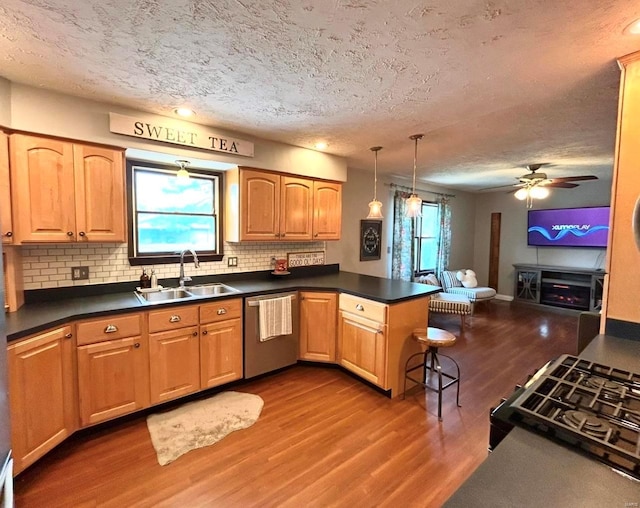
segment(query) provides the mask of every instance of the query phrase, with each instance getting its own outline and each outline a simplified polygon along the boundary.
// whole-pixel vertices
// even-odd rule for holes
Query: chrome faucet
[[[184,271],[184,256],[186,252],[190,252],[192,254],[195,268],[199,268],[199,261],[197,255],[195,251],[190,249],[183,249],[180,254],[180,262],[179,283],[179,287],[184,288],[186,282],[192,281],[192,278],[188,276],[185,276]]]

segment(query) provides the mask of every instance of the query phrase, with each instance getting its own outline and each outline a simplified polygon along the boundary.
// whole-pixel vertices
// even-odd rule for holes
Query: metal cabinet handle
[[[317,232],[314,236],[314,237],[318,237],[319,235]]]
[[[140,348],[140,343],[135,343],[134,346],[134,348]]]
[[[65,234],[69,237],[72,237],[73,236],[73,232],[71,231],[69,231]]]
[[[110,324],[108,325],[107,325],[104,331],[104,333],[113,333],[118,331],[118,327],[116,325]]]
[[[357,304],[355,307],[356,310],[360,311],[364,311],[364,307],[360,304]]]
[[[383,330],[382,329],[378,329],[377,332],[377,334],[383,334]]]
[[[12,231],[7,231],[9,232],[5,233],[5,236],[8,237],[12,237],[13,235]]]
[[[202,333],[203,335],[207,335],[208,333],[207,329],[206,331],[205,329]]]
[[[79,231],[79,236],[82,237],[86,236],[85,235],[85,232],[81,231],[80,233]]]
[[[224,308],[221,308],[217,310],[217,315],[225,315],[227,312],[228,311]]]
[[[179,315],[173,315],[169,317],[169,322],[174,323],[182,321]]]
[[[65,333],[65,338],[69,339],[72,338],[72,334],[71,333],[67,333],[66,335]]]
[[[196,332],[195,330],[192,334],[193,336],[197,336],[198,334],[197,330]]]

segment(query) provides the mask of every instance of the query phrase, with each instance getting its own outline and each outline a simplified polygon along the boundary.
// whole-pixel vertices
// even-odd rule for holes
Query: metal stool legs
[[[403,395],[403,399],[405,396],[407,378],[420,385],[424,388],[438,393],[438,419],[442,421],[442,391],[455,383],[457,385],[456,404],[460,407],[459,401],[460,383],[460,371],[459,366],[455,360],[449,356],[438,353],[438,348],[431,346],[423,353],[417,353],[409,357],[405,365],[405,373]],[[450,360],[456,368],[456,374],[454,375],[442,371],[442,367],[440,361],[440,357],[444,357]],[[427,384],[427,372],[432,372],[438,375],[438,382],[437,387]],[[422,381],[411,376],[410,373],[418,369],[422,369]],[[412,359],[419,356],[422,356],[422,362],[415,366],[409,367]],[[443,378],[447,378],[450,381],[443,383]]]

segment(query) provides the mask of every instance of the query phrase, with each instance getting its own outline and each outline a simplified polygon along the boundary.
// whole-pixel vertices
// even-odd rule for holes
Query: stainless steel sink
[[[184,289],[178,288],[171,289],[163,289],[159,291],[147,292],[141,293],[135,292],[136,296],[143,302],[150,302],[150,303],[167,301],[188,298],[190,298],[192,295]]]
[[[188,286],[184,288],[168,288],[157,291],[143,292],[144,293],[134,292],[139,300],[144,303],[153,303],[184,299],[201,296],[220,296],[240,292],[234,288],[221,283],[212,283],[193,286]]]
[[[211,284],[206,284],[194,286],[190,286],[185,289],[194,296],[211,296],[229,294],[238,292],[238,290],[236,289],[221,283],[213,283]]]

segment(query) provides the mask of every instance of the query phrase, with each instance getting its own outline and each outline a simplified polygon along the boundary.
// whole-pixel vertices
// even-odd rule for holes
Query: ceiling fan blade
[[[524,184],[519,183],[517,184],[506,185],[487,188],[479,189],[479,191],[499,190],[508,188],[519,187],[523,186]]]
[[[571,182],[575,181],[579,181],[594,180],[599,178],[597,177],[592,175],[588,175],[586,176],[581,176],[565,177],[553,178],[552,181],[554,183]]]
[[[550,183],[544,185],[545,187],[560,188],[573,188],[578,187],[578,184],[563,182],[556,182],[555,180]]]

